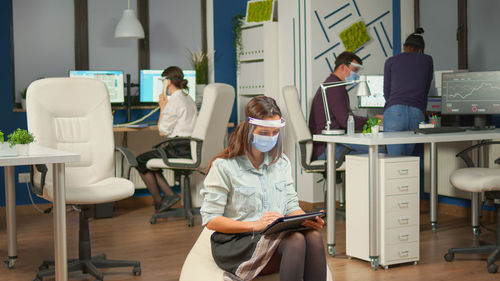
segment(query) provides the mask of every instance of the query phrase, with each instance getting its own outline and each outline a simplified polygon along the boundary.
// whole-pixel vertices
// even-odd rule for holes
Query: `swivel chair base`
[[[68,272],[77,271],[81,271],[89,274],[96,278],[96,280],[101,281],[103,280],[103,275],[97,268],[133,267],[132,273],[136,276],[141,275],[141,269],[139,261],[108,260],[105,254],[100,254],[95,256],[91,256],[91,250],[89,226],[88,220],[90,216],[90,205],[81,206],[80,218],[79,223],[80,223],[79,234],[79,259],[68,259]],[[39,268],[39,271],[33,281],[42,281],[43,277],[55,275],[55,268],[48,268],[55,265],[53,260],[45,260]]]
[[[181,216],[185,216],[188,221],[187,225],[191,228],[194,224],[194,219],[193,215],[200,214],[199,208],[192,208],[191,192],[189,175],[194,171],[192,170],[175,170],[176,178],[182,175],[184,176],[183,192],[182,196],[183,204],[183,208],[170,209],[166,211],[158,213],[153,214],[150,220],[150,224],[156,224],[157,219],[160,218],[174,217]]]
[[[451,262],[454,259],[455,253],[462,254],[489,254],[489,257],[487,259],[487,269],[489,273],[496,273],[498,270],[498,265],[494,262],[500,260],[500,207],[497,214],[498,221],[497,219],[496,239],[496,243],[494,244],[478,246],[479,247],[450,248],[446,254],[445,253],[444,258],[447,262]]]

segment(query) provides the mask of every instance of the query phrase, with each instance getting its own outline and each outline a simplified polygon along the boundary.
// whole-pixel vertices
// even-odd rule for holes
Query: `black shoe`
[[[181,197],[177,195],[172,195],[174,196],[165,196],[160,205],[160,206],[157,211],[158,213],[166,211],[168,209],[178,202],[181,198]]]

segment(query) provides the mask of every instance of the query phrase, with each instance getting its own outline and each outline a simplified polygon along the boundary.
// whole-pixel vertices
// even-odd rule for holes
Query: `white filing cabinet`
[[[387,269],[389,265],[410,262],[417,262],[419,258],[419,157],[393,156],[380,154],[378,166],[378,181],[379,185],[378,196],[378,204],[379,208],[377,213],[378,231],[379,264]],[[346,252],[347,256],[369,261],[369,198],[368,175],[368,155],[347,155],[346,160]]]

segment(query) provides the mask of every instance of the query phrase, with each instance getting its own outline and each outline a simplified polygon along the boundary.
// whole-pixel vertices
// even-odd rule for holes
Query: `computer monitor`
[[[442,73],[442,108],[441,113],[444,115],[448,114],[461,115],[474,115],[474,120],[475,126],[485,126],[486,115],[500,114],[500,71],[490,71],[486,72],[466,72]]]
[[[107,86],[110,97],[110,103],[124,103],[124,76],[123,71],[107,71],[85,70],[69,70],[69,77],[76,77],[91,78],[100,80],[104,82]]]
[[[359,108],[383,108],[385,105],[384,90],[383,86],[384,80],[383,75],[366,75],[366,80],[368,87],[370,91],[370,96],[363,96],[359,97]]]
[[[154,103],[158,102],[160,93],[162,93],[163,87],[161,76],[163,70],[140,70],[140,103]],[[196,98],[196,72],[193,70],[183,70],[184,79],[188,80],[188,94],[195,102]]]

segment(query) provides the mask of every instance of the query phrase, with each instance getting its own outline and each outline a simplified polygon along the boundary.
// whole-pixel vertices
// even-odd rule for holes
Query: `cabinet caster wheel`
[[[383,266],[384,271],[385,270],[388,270],[389,268],[389,266],[385,265],[387,266]]]
[[[16,261],[16,259],[14,258],[9,258],[9,259],[4,261],[6,265],[7,269],[13,269],[15,265]]]
[[[447,253],[444,255],[444,259],[448,262],[449,262],[453,261],[454,257],[454,254],[452,253]]]
[[[377,269],[379,265],[378,258],[370,258],[371,262],[371,266],[373,270],[377,270]]]
[[[417,265],[418,263],[419,262],[415,261],[414,260],[413,265]]]
[[[141,274],[141,268],[139,267],[134,267],[133,270],[133,275],[136,276],[140,276]]]
[[[333,257],[336,253],[336,249],[334,245],[328,245],[327,250],[329,255]]]
[[[498,271],[498,267],[497,265],[493,263],[494,264],[489,264],[487,267],[488,272],[491,273],[496,273]]]
[[[149,224],[156,224],[156,219],[155,218],[151,218],[149,222],[151,223]]]
[[[352,257],[351,256],[347,256],[348,261],[349,260],[352,260]]]

